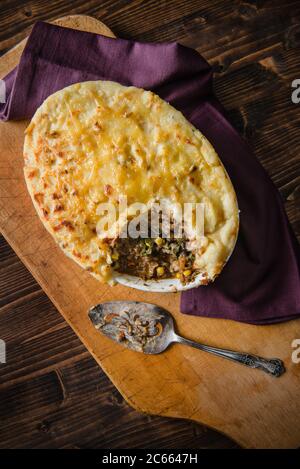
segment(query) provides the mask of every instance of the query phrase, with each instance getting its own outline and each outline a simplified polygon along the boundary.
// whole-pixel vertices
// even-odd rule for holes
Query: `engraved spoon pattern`
[[[175,331],[173,318],[169,312],[159,306],[147,303],[130,301],[116,301],[114,302],[108,302],[96,305],[89,310],[89,317],[96,328],[108,337],[133,350],[149,354],[158,354],[166,350],[170,344],[175,342],[187,345],[232,361],[242,364],[251,368],[257,368],[275,377],[279,377],[286,371],[283,362],[279,358],[266,359],[252,354],[233,351],[210,346],[187,339],[178,335]]]

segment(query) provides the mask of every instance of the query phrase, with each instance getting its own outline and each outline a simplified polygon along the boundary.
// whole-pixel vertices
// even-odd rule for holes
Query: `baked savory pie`
[[[127,273],[146,279],[179,278],[183,284],[192,281],[200,272],[203,284],[213,280],[219,273],[234,248],[238,229],[238,210],[235,192],[228,176],[214,149],[205,137],[186,120],[182,114],[152,92],[107,81],[93,81],[72,85],[48,97],[36,112],[26,131],[24,148],[25,172],[26,183],[36,209],[43,223],[65,253],[100,280],[112,283],[115,272]],[[127,208],[137,202],[145,205],[149,214],[154,203],[163,201],[172,213],[171,230],[168,236],[164,237],[161,217],[159,221],[159,230],[153,239],[148,231],[142,238],[121,238],[115,228],[123,226],[132,216],[131,209],[119,213],[115,221],[113,235],[108,230],[104,236],[99,225],[105,214],[98,208],[104,203],[109,203],[118,210],[120,205],[120,197],[127,197]],[[193,223],[188,227],[184,224],[184,232],[179,238],[174,236],[176,217],[171,208],[186,203],[204,205],[204,230],[200,238],[195,238]]]

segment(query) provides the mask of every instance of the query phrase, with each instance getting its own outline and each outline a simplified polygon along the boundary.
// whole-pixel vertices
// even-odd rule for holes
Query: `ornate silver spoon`
[[[176,342],[187,345],[242,364],[250,367],[259,369],[276,377],[280,376],[286,371],[283,362],[278,358],[267,359],[247,353],[242,353],[210,346],[199,343],[182,337],[175,333],[173,318],[168,311],[158,306],[148,303],[128,301],[116,301],[114,302],[108,302],[96,305],[89,310],[89,316],[94,326],[105,335],[128,348],[148,354],[158,354],[164,351],[171,343]]]

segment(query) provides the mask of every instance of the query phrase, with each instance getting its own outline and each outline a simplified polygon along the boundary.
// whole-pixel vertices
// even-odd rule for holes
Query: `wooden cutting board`
[[[0,230],[64,317],[130,405],[139,411],[166,416],[191,419],[215,428],[231,437],[244,447],[287,448],[300,446],[300,364],[294,364],[291,359],[293,339],[300,338],[300,320],[279,325],[267,326],[252,326],[219,319],[208,319],[182,315],[179,310],[179,294],[163,294],[145,293],[119,286],[113,287],[103,286],[64,255],[56,245],[37,217],[24,183],[22,154],[23,134],[27,122],[0,123]],[[98,302],[123,299],[145,301],[158,304],[169,310],[175,317],[179,333],[187,337],[217,346],[252,352],[267,357],[281,357],[285,363],[288,372],[277,380],[259,371],[250,369],[181,345],[174,345],[160,356],[148,356],[128,350],[104,337],[94,329],[87,316],[87,309]],[[84,16],[72,16],[60,19],[54,22],[65,26],[92,31],[113,37],[113,33],[104,25],[95,19]],[[0,58],[0,77],[4,76],[17,64],[25,43],[24,41]]]

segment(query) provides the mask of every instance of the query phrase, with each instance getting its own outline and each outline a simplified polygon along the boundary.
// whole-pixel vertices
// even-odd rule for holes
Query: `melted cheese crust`
[[[35,114],[26,131],[24,147],[25,177],[28,189],[41,220],[66,254],[102,281],[110,281],[112,272],[107,245],[97,236],[96,227],[101,215],[97,214],[97,205],[102,202],[113,202],[116,206],[119,196],[127,196],[128,204],[136,202],[148,203],[155,199],[168,199],[171,203],[200,202],[204,204],[204,237],[196,255],[196,267],[205,274],[206,282],[214,279],[220,272],[235,244],[238,228],[238,209],[235,193],[230,180],[214,149],[205,137],[186,120],[182,114],[152,92],[107,81],[93,81],[72,85],[48,97]]]

